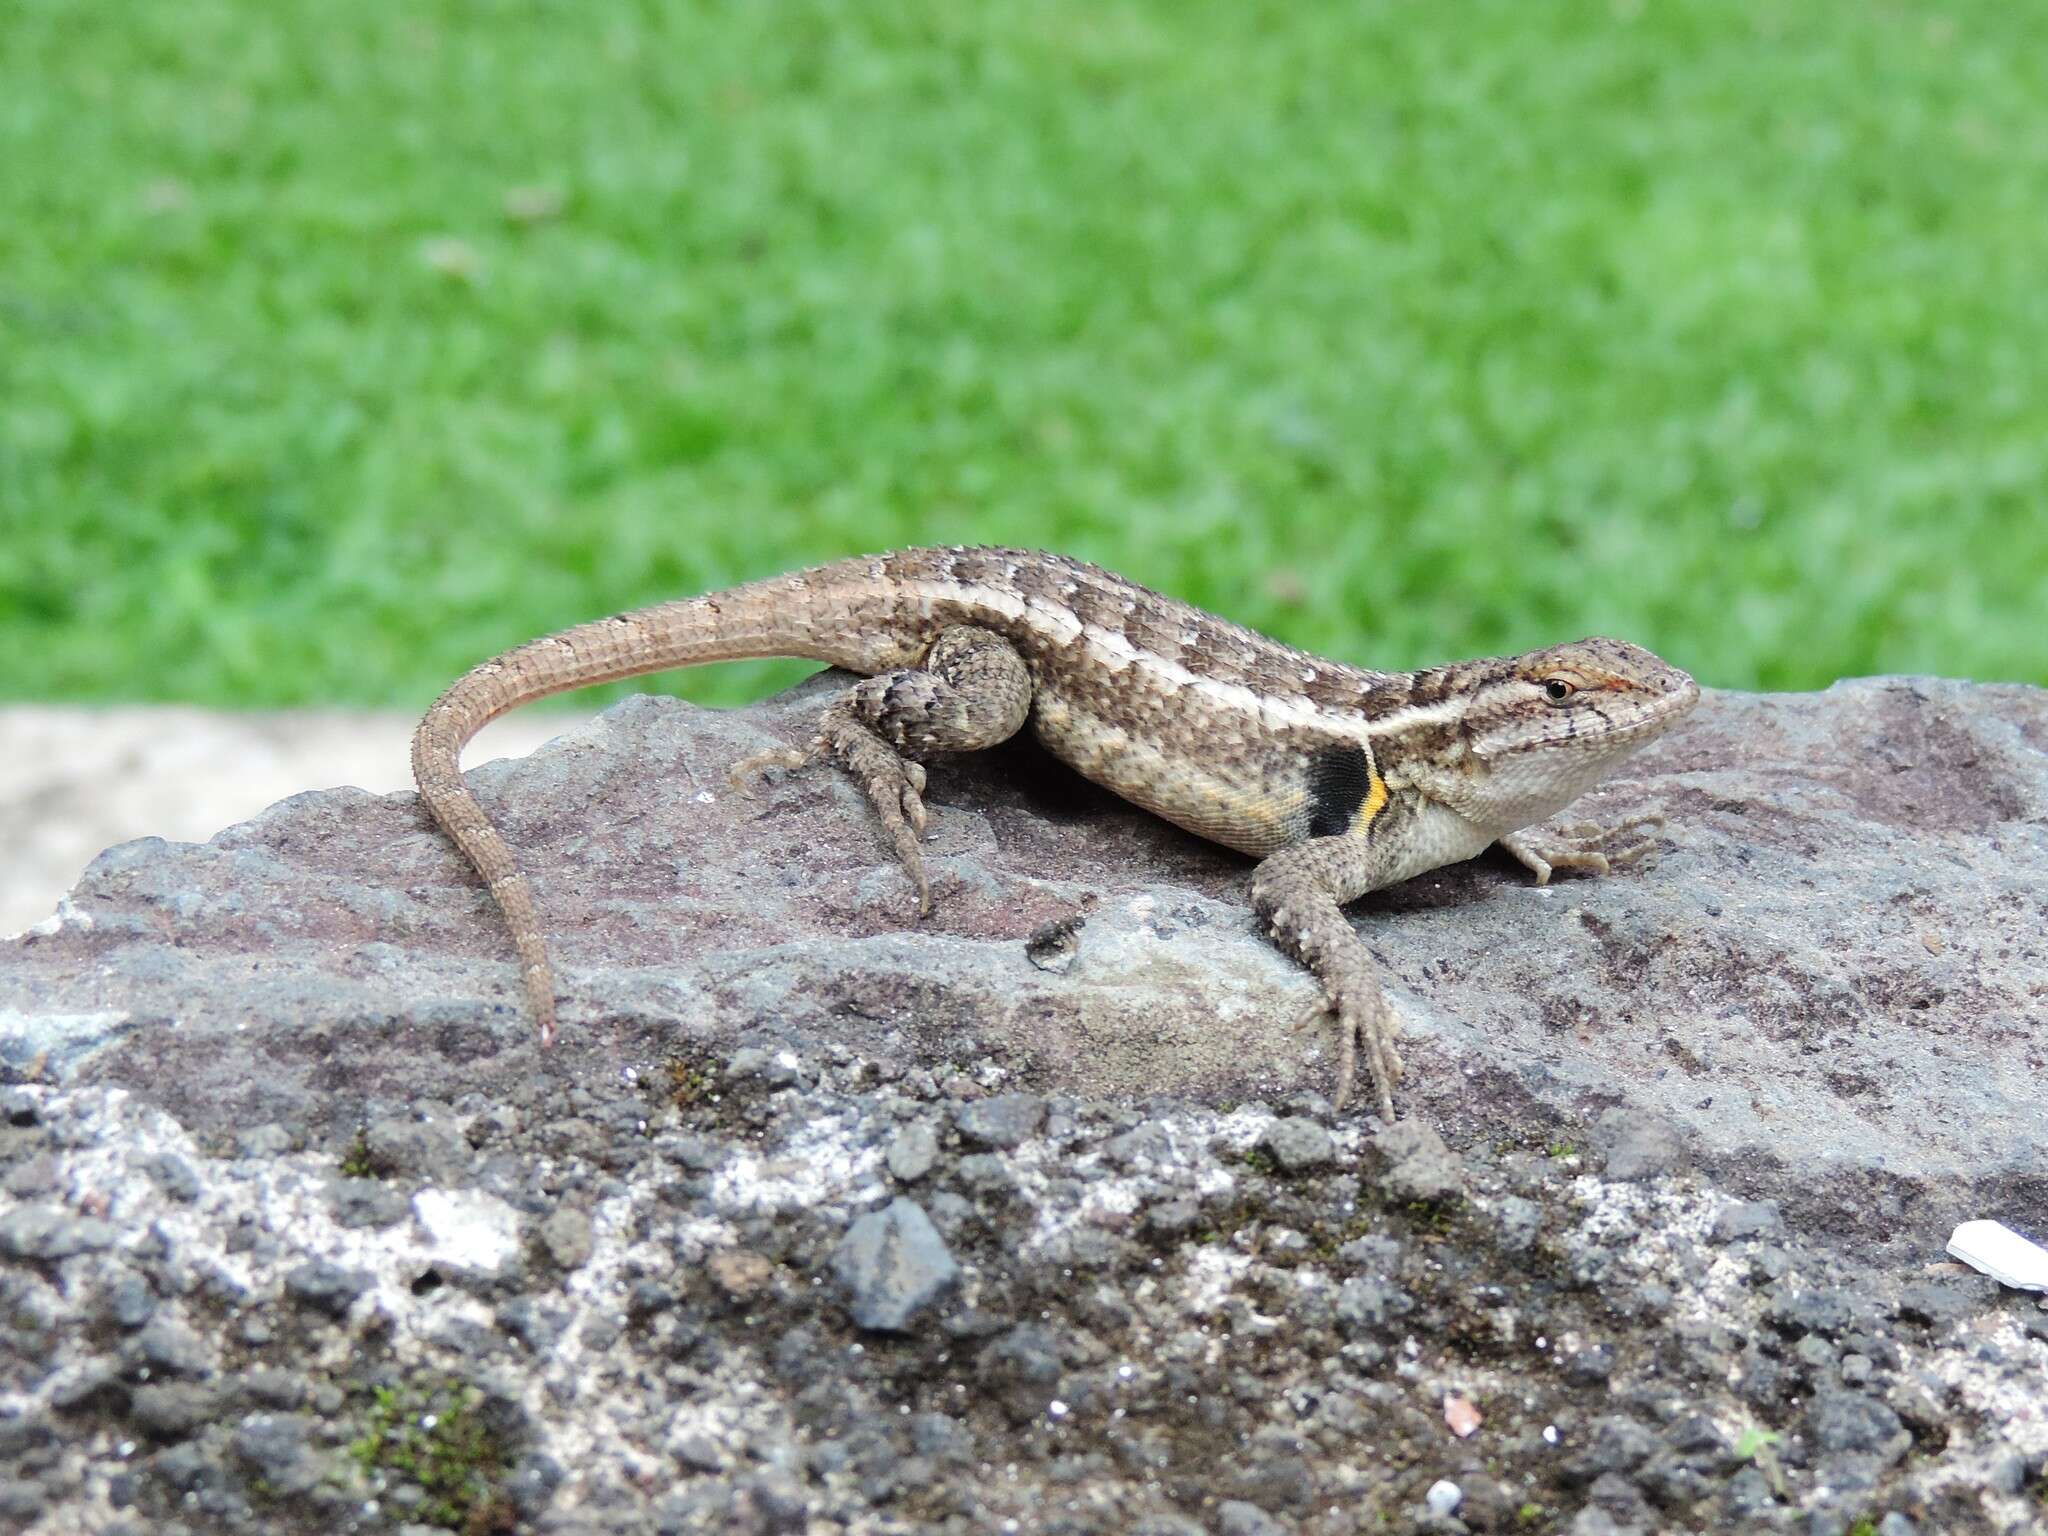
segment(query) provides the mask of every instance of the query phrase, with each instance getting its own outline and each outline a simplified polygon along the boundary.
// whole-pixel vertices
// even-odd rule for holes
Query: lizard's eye
[[[1571,698],[1577,691],[1576,685],[1567,679],[1560,677],[1553,677],[1546,680],[1543,685],[1546,698],[1553,704],[1562,704]]]

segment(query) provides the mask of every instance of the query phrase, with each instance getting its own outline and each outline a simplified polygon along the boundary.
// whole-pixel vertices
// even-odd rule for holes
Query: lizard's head
[[[1690,712],[1699,699],[1699,687],[1689,675],[1640,647],[1614,639],[1590,638],[1497,661],[1474,691],[1463,721],[1466,746],[1481,767],[1481,791],[1499,820],[1519,825],[1543,819],[1583,792],[1625,757],[1660,736]]]

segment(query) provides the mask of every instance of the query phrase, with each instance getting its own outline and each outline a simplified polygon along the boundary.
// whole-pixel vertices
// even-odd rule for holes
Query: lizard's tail
[[[661,604],[564,630],[522,645],[474,668],[453,683],[427,711],[412,739],[412,767],[419,793],[432,815],[485,881],[509,927],[522,967],[522,981],[545,1046],[555,1034],[555,995],[550,965],[531,889],[509,846],[460,775],[462,747],[490,720],[521,705],[558,692],[679,667],[726,660],[781,656],[807,658],[872,673],[894,663],[908,642],[893,639],[891,624],[853,621],[857,598],[829,601],[835,570],[828,568],[691,599]]]

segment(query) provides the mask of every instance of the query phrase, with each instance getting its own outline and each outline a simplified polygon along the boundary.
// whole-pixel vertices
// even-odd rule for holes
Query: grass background
[[[912,542],[997,541],[1060,547],[1330,655],[1394,667],[1608,631],[1647,643],[1721,686],[1812,687],[1844,674],[1904,670],[2048,682],[2048,21],[2009,0],[1914,7],[1857,0],[1617,0],[1613,3],[1056,0],[989,9],[940,0],[569,3],[565,0],[183,0],[171,7],[0,0],[0,648],[12,697],[421,704],[464,666],[548,627],[849,552]],[[752,666],[685,681],[684,692],[729,701],[789,674]]]

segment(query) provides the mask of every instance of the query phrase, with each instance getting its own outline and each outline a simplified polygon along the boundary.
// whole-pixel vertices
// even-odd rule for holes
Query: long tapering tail
[[[873,589],[837,579],[853,562],[695,598],[665,603],[570,628],[516,647],[472,669],[452,684],[426,712],[412,739],[412,770],[422,801],[486,883],[508,925],[521,963],[523,985],[545,1046],[555,1035],[555,992],[543,931],[529,884],[507,843],[461,777],[461,749],[488,721],[522,704],[575,688],[701,663],[775,656],[801,657],[864,671],[881,670],[909,654],[879,614],[862,612]]]

